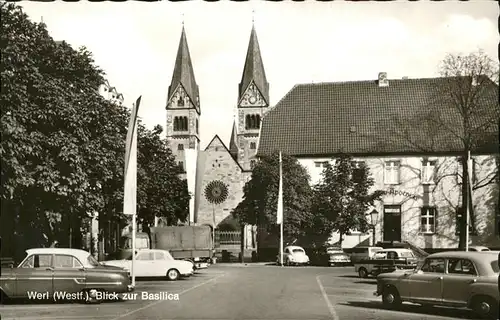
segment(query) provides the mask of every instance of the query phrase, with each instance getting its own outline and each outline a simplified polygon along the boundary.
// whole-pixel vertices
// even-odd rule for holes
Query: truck
[[[415,269],[417,266],[418,259],[411,250],[400,248],[394,248],[390,249],[385,249],[376,252],[371,259],[363,259],[354,263],[355,271],[359,276],[361,278],[366,278],[371,275],[375,277],[382,273],[389,273],[399,269]]]
[[[197,269],[206,268],[212,261],[214,248],[212,238],[211,226],[167,226],[165,227],[151,227],[149,234],[145,232],[137,232],[135,245],[136,249],[155,249],[168,250],[174,259],[181,260],[187,260],[193,262]],[[130,259],[132,252],[132,234],[128,233],[122,236],[120,243],[120,247],[117,253],[108,257],[112,259]]]

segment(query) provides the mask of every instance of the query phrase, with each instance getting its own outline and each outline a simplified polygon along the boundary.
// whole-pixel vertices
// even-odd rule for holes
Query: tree
[[[106,177],[104,162],[109,158],[106,151],[93,147],[95,135],[90,123],[103,107],[103,101],[95,91],[103,80],[101,70],[94,66],[90,53],[84,47],[77,51],[65,44],[58,44],[50,38],[44,24],[33,24],[17,5],[1,3],[2,21],[1,47],[2,53],[2,94],[0,98],[2,107],[1,130],[2,222],[2,236],[5,237],[14,230],[27,246],[44,244],[57,233],[55,225],[67,224],[68,229],[79,226],[72,221],[78,221],[90,211],[98,209],[102,206],[102,196],[89,190],[96,186],[94,177]],[[93,174],[89,175],[89,168],[93,169]]]
[[[346,155],[340,155],[333,158],[334,166],[327,162],[322,174],[322,178],[320,182],[314,186],[314,193],[313,210],[316,216],[315,221],[314,228],[321,228],[324,235],[323,241],[326,241],[333,231],[340,233],[340,245],[342,244],[343,236],[350,234],[352,230],[357,230],[363,232],[367,232],[369,225],[367,218],[368,208],[382,195],[381,191],[369,193],[370,188],[374,185],[374,181],[370,174],[369,170],[364,162],[354,162],[350,156]]]
[[[187,187],[187,181],[179,179],[179,174],[183,171],[177,164],[171,151],[167,146],[166,140],[161,139],[162,128],[159,124],[152,130],[148,130],[141,125],[139,128],[139,150],[138,161],[140,164],[140,170],[138,173],[138,217],[147,225],[151,225],[154,221],[154,217],[165,217],[170,225],[175,224],[179,221],[185,222],[188,217],[190,196]]]
[[[378,137],[374,137],[384,145],[398,145],[404,149],[408,149],[425,154],[443,154],[444,149],[450,154],[457,156],[456,161],[460,164],[459,172],[445,172],[437,179],[444,179],[451,175],[458,176],[457,185],[460,189],[461,199],[460,210],[454,210],[465,212],[466,207],[472,208],[472,202],[467,195],[469,188],[467,173],[467,160],[469,152],[477,154],[498,154],[498,120],[500,116],[500,107],[498,103],[498,80],[499,70],[498,63],[494,61],[481,50],[465,55],[447,54],[439,66],[440,77],[432,80],[432,86],[425,94],[426,105],[414,114],[399,114],[392,117],[389,122],[381,123],[377,126],[387,129]],[[494,170],[471,186],[472,191],[494,184],[498,176],[498,170]],[[466,231],[466,215],[456,216],[459,221],[459,248],[465,248]],[[495,160],[493,156],[483,166],[491,167]],[[449,160],[440,165],[449,166]]]
[[[251,178],[245,185],[243,190],[244,192],[243,200],[233,211],[233,216],[242,223],[266,227],[272,234],[279,235],[279,227],[276,222],[277,216],[277,209],[279,178],[279,154],[274,154],[270,156],[261,158],[253,170]],[[312,192],[309,183],[310,178],[305,168],[301,166],[297,159],[286,155],[282,155],[283,183],[284,238],[288,241],[300,238],[305,236],[305,231],[312,221],[313,216],[310,211],[310,207]]]
[[[99,86],[104,83],[104,72],[95,66],[90,52],[84,48],[76,50],[64,42],[56,43],[47,32],[45,25],[31,22],[21,8],[13,4],[1,3],[2,27],[0,47],[2,52],[1,87],[0,101],[2,109],[0,128],[1,140],[0,145],[2,190],[0,194],[2,209],[0,232],[5,247],[22,253],[25,248],[45,246],[56,240],[63,246],[81,247],[81,224],[89,219],[89,213],[100,212],[100,224],[117,225],[123,218],[123,180],[125,141],[130,113],[126,108],[107,101],[98,93]],[[164,141],[160,140],[158,129],[151,131],[141,127],[139,134],[139,194],[140,214],[149,221],[152,214],[182,218],[186,202],[187,190],[175,175],[178,170]]]

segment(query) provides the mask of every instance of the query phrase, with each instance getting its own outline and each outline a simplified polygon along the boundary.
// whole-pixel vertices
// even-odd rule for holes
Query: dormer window
[[[180,106],[184,106],[184,99],[181,97],[180,96],[177,102],[177,105]]]

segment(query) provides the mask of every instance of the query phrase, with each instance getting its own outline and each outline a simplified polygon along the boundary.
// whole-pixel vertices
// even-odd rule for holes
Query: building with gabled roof
[[[381,190],[385,192],[384,198],[371,209],[378,213],[375,223],[375,241],[407,241],[423,248],[456,247],[458,241],[457,224],[459,215],[464,214],[461,208],[461,166],[457,158],[464,149],[463,140],[460,136],[464,126],[459,108],[449,100],[451,87],[455,85],[461,86],[465,92],[474,93],[475,99],[470,106],[475,108],[469,125],[477,129],[477,133],[470,136],[473,165],[473,205],[470,223],[470,237],[475,244],[500,246],[496,233],[494,220],[498,218],[498,187],[497,164],[499,152],[499,137],[498,120],[500,116],[498,85],[485,76],[469,77],[414,79],[387,79],[387,74],[381,72],[377,80],[306,84],[300,84],[293,87],[263,119],[259,144],[258,156],[268,155],[278,151],[296,157],[309,172],[312,184],[319,182],[325,162],[331,162],[332,157],[342,153],[351,155],[357,161],[362,161],[367,164],[375,181],[373,190]],[[344,237],[343,246],[351,247],[361,243],[370,244],[372,236],[353,231],[352,235]],[[429,126],[430,120],[434,121],[435,126]],[[339,235],[334,235],[334,239],[338,240]]]

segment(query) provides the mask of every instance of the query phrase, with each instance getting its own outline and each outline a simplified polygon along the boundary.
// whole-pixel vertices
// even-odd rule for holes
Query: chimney
[[[389,85],[389,83],[387,77],[387,73],[385,72],[380,72],[378,76],[378,83],[379,87],[388,87]]]

